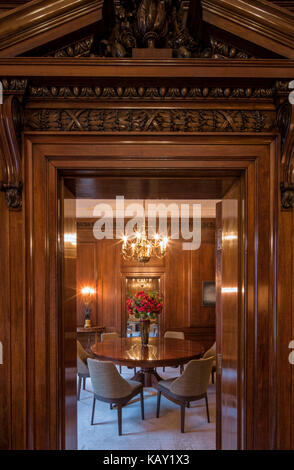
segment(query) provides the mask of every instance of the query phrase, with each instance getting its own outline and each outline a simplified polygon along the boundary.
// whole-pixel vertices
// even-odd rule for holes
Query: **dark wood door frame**
[[[210,171],[238,171],[244,174],[246,183],[246,240],[244,344],[244,356],[239,371],[242,388],[240,400],[240,415],[239,438],[240,448],[255,449],[276,448],[276,344],[277,340],[276,319],[277,219],[279,165],[277,136],[266,134],[241,136],[233,134],[174,136],[89,135],[82,133],[51,135],[47,133],[25,133],[24,150],[25,199],[24,210],[27,244],[26,252],[27,328],[27,361],[30,366],[27,381],[27,446],[31,449],[61,449],[65,447],[65,432],[76,432],[65,428],[64,414],[65,402],[76,398],[62,396],[61,379],[63,374],[75,374],[74,367],[65,371],[60,359],[60,346],[64,340],[60,327],[58,311],[60,277],[59,272],[60,259],[58,234],[60,229],[60,219],[59,180],[64,171],[92,172],[103,169],[127,171],[136,168],[143,172],[148,169],[159,170],[179,169],[189,172],[193,170]],[[75,335],[66,339],[75,342]]]

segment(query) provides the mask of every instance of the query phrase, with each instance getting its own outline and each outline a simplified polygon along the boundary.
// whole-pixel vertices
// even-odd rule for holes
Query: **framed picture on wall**
[[[215,282],[207,281],[203,281],[202,286],[202,305],[205,306],[215,306],[216,304],[216,284]]]

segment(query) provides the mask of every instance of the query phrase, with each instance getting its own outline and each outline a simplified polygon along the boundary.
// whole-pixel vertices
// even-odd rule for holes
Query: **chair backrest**
[[[89,374],[88,366],[87,364],[87,360],[89,356],[79,341],[77,341],[77,363],[78,373],[81,374],[85,374],[83,375]]]
[[[207,350],[203,356],[203,358],[216,357],[216,342],[215,342],[212,347],[208,350]]]
[[[179,339],[185,339],[185,336],[183,332],[170,331],[166,331],[164,335],[164,338]]]
[[[125,397],[131,394],[132,390],[133,390],[130,384],[120,375],[115,366],[112,362],[100,361],[88,358],[88,364],[89,370],[94,393],[99,397],[110,399],[117,399]]]
[[[104,342],[105,341],[119,338],[119,334],[116,332],[111,332],[109,333],[105,333],[101,334],[101,342]]]
[[[187,397],[195,397],[203,395],[207,392],[208,387],[213,363],[213,357],[207,359],[193,360],[189,362],[184,371],[182,375],[175,380],[172,384],[170,388],[171,392],[177,395]]]

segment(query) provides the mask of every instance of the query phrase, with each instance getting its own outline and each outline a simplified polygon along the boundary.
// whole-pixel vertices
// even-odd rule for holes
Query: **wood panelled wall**
[[[278,389],[278,400],[277,404],[278,420],[278,448],[286,450],[289,449],[294,449],[294,366],[290,364],[289,355],[294,350],[289,349],[290,342],[294,339],[294,211],[281,211],[279,215],[279,246],[278,267],[279,271],[278,286],[278,332],[277,353],[278,375],[277,379]]]
[[[158,276],[163,280],[162,287],[164,298],[165,308],[161,318],[161,332],[168,330],[180,330],[185,332],[187,338],[201,340],[206,344],[210,344],[215,339],[215,307],[202,306],[202,281],[215,281],[215,219],[202,219],[202,241],[200,249],[196,251],[182,251],[182,240],[171,240],[167,256],[162,260],[152,258],[148,264],[144,265],[123,260],[121,256],[121,243],[117,240],[96,240],[93,235],[93,221],[79,219],[78,224],[77,276],[77,326],[82,326],[84,322],[84,314],[80,291],[86,284],[96,288],[96,298],[93,303],[91,316],[93,325],[104,326],[110,331],[117,331],[124,335],[125,313],[123,295],[124,290],[123,285],[125,278],[129,276]]]
[[[24,449],[26,444],[26,436],[24,431],[26,427],[26,396],[25,392],[26,384],[26,317],[24,297],[25,288],[24,283],[20,278],[19,274],[23,275],[24,270],[23,257],[24,240],[23,235],[23,214],[19,212],[12,212],[7,209],[4,198],[0,197],[0,209],[2,226],[0,232],[0,283],[2,291],[0,297],[0,339],[3,344],[3,364],[0,364],[0,450],[9,448]]]

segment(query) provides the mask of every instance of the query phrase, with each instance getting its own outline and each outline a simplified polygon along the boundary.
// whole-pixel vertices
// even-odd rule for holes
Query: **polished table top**
[[[117,364],[134,367],[151,368],[180,365],[188,362],[193,359],[197,359],[201,357],[204,352],[203,344],[193,341],[173,339],[154,338],[150,338],[148,347],[142,348],[141,343],[141,338],[138,337],[134,338],[120,338],[99,343],[94,344],[91,348],[94,355],[101,360],[109,360]]]

